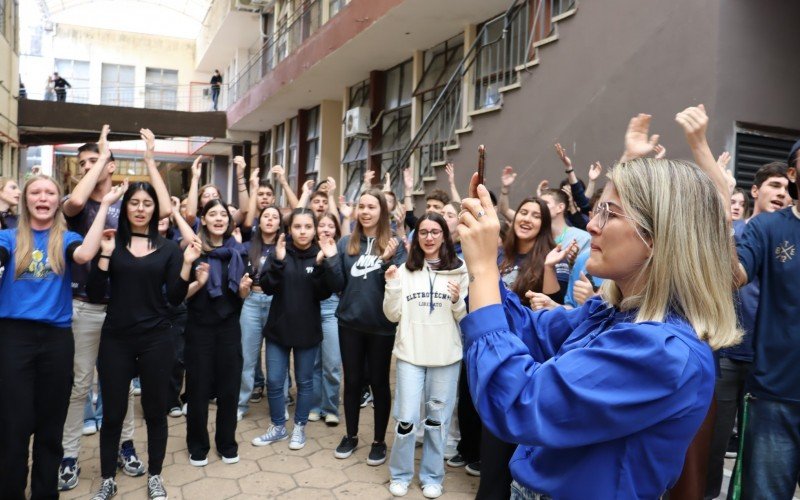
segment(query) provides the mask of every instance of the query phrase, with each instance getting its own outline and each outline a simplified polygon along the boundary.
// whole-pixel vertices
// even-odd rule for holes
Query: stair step
[[[451,145],[443,147],[443,151],[452,151],[456,150],[460,148],[460,145],[456,144],[455,145]],[[444,162],[443,165],[447,163],[448,162]]]
[[[536,66],[540,64],[540,60],[538,57],[533,60],[532,60],[527,63],[516,66],[515,69],[518,72],[526,70]]]
[[[455,130],[455,134],[459,135],[469,133],[473,130],[471,126],[469,126],[464,128]]]
[[[483,108],[476,110],[470,111],[468,114],[470,117],[478,115],[490,113],[498,111],[502,109],[502,105],[494,105],[496,106],[492,106]]]
[[[447,161],[436,161],[438,162],[433,162],[431,163],[431,167],[439,167],[444,166],[449,162]],[[451,147],[453,146],[449,146],[447,147]]]
[[[501,93],[504,93],[521,88],[521,84],[518,80],[517,82],[511,84],[503,87],[501,87],[497,90]]]
[[[426,177],[422,177],[423,182],[434,182],[438,180],[439,179],[435,176],[424,176]]]
[[[576,3],[575,7],[563,13],[556,16],[552,17],[552,22],[555,23],[563,20],[576,14],[578,9],[577,4],[578,3]]]
[[[550,43],[557,41],[559,37],[557,30],[557,24],[554,29],[553,34],[548,37],[542,39],[537,41],[533,43],[533,48],[537,48]]]

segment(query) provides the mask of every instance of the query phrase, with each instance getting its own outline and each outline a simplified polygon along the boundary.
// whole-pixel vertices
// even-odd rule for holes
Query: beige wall
[[[3,150],[2,159],[0,163],[0,176],[17,177],[18,143],[17,116],[18,107],[16,98],[19,91],[19,74],[18,57],[15,46],[13,46],[16,26],[15,16],[13,2],[6,2],[8,19],[6,19],[7,35],[11,40],[0,34],[0,82],[0,123],[0,146]]]
[[[332,177],[338,181],[339,177],[341,154],[342,118],[342,102],[326,100],[320,103],[320,160],[321,162],[319,179],[325,179],[328,177]]]

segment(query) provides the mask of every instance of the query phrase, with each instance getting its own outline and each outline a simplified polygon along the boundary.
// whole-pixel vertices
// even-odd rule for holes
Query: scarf
[[[233,293],[238,293],[239,287],[239,283],[244,274],[245,268],[241,255],[241,248],[234,238],[228,238],[221,247],[213,249],[208,255],[209,271],[209,277],[206,286],[210,297],[215,298],[222,296],[223,292],[222,276],[223,265],[225,261],[229,262],[228,267],[228,275],[227,286]]]

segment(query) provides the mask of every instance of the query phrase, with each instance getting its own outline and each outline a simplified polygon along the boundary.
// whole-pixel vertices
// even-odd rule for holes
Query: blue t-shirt
[[[101,203],[92,199],[88,199],[83,208],[79,213],[72,217],[67,217],[66,219],[69,230],[73,231],[83,236],[87,234],[99,211]],[[87,298],[85,289],[87,280],[91,269],[91,262],[80,265],[75,263],[70,263],[73,281],[72,286],[73,295],[77,297]],[[118,201],[109,207],[107,213],[104,225],[104,229],[118,229],[119,218],[121,213],[121,201]],[[105,299],[108,300],[108,292]]]
[[[741,343],[735,346],[719,350],[719,356],[739,361],[752,362],[753,356],[752,336],[755,328],[756,316],[758,310],[759,292],[759,281],[757,276],[751,279],[749,283],[735,292],[734,297],[734,303],[738,321],[744,333]],[[741,240],[748,223],[744,219],[733,222],[734,235],[737,243]]]
[[[573,293],[573,284],[580,279],[580,273],[582,272],[586,275],[586,263],[590,255],[590,251],[586,251],[579,254],[576,259],[571,272],[569,281],[566,292],[564,304],[575,308],[580,306],[575,301]],[[592,276],[591,277],[587,276],[595,287],[599,287],[603,281],[602,279]]]
[[[54,273],[49,264],[47,252],[50,230],[33,231],[34,241],[31,264],[19,278],[15,278],[15,252],[17,236],[17,230],[1,230],[0,235],[0,248],[9,253],[6,269],[0,281],[0,318],[37,321],[46,323],[59,327],[70,327],[72,318],[71,270],[68,251],[71,246],[80,244],[82,237],[75,232],[66,231],[63,236],[63,250],[65,257],[64,271],[62,275]]]
[[[750,390],[758,397],[788,402],[800,403],[800,348],[800,288],[797,282],[800,271],[800,216],[793,206],[773,213],[761,214],[750,220],[742,237],[737,243],[738,257],[747,274],[749,280],[759,279],[760,291],[753,340],[754,357],[750,380]]]

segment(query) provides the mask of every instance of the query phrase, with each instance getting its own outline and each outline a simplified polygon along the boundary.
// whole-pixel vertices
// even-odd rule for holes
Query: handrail
[[[409,167],[408,163],[412,155],[422,144],[431,128],[439,119],[441,114],[446,112],[448,100],[460,89],[461,82],[464,76],[475,63],[480,52],[504,40],[510,44],[509,34],[513,23],[522,12],[527,11],[524,7],[528,2],[536,1],[537,5],[530,28],[531,32],[524,53],[524,62],[529,61],[532,47],[538,36],[544,38],[551,33],[543,33],[545,27],[545,2],[550,5],[549,17],[562,14],[567,10],[574,7],[575,0],[513,0],[506,12],[484,23],[481,29],[476,35],[475,40],[440,92],[427,114],[423,119],[418,130],[389,169],[393,179],[399,177],[399,171]],[[500,19],[504,18],[502,34],[495,39],[483,44],[482,39],[492,22]],[[458,106],[468,96],[460,95]],[[556,2],[558,2],[557,13],[553,12]],[[548,26],[551,31],[553,26]]]
[[[321,4],[320,0],[305,0],[299,9],[295,10],[284,22],[280,23],[278,29],[269,37],[264,41],[258,52],[251,56],[244,68],[236,74],[235,79],[231,79],[230,87],[233,91],[229,93],[229,105],[242,96],[239,93],[243,93],[250,89],[255,82],[245,88],[240,89],[240,84],[250,76],[250,72],[254,69],[260,69],[265,57],[269,58],[270,52],[279,41],[286,37],[287,41],[292,31],[298,23],[302,21],[307,13],[311,12],[316,5],[321,9]],[[272,70],[272,62],[268,67],[264,68],[265,73],[259,75],[259,79]],[[283,58],[287,57],[292,52],[288,52]]]
[[[465,55],[450,77],[440,93],[412,139],[389,169],[392,177],[398,177],[394,174],[409,167],[402,167],[408,163],[412,154],[418,147],[442,111],[447,99],[461,83],[462,78],[470,68],[476,59],[475,56],[481,43],[482,36],[488,28],[489,22],[483,24],[481,30],[477,33],[474,41]],[[513,0],[511,5],[504,14],[505,20],[502,36],[483,46],[492,45],[503,39],[513,19],[513,16],[519,12],[520,1],[524,2],[528,0]]]

